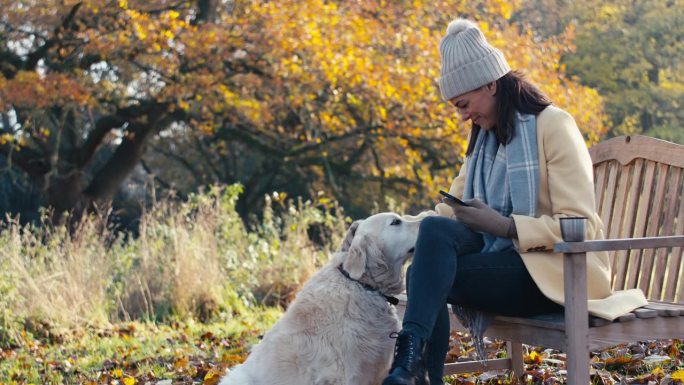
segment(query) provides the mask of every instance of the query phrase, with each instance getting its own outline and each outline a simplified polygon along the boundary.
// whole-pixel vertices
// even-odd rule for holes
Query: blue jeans
[[[407,275],[407,306],[403,321],[403,330],[429,340],[426,360],[431,380],[440,385],[443,374],[444,359],[448,350],[450,328],[447,302],[501,315],[514,316],[527,316],[562,311],[562,307],[544,296],[533,281],[517,251],[512,249],[497,252],[481,253],[483,242],[481,235],[462,223],[448,218],[435,216],[422,219],[413,260]]]

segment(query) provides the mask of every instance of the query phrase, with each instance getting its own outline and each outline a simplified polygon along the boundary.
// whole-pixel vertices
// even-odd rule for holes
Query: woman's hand
[[[442,199],[442,202],[450,206],[459,221],[463,222],[475,231],[484,232],[494,235],[498,237],[511,238],[517,236],[515,225],[513,218],[503,216],[495,210],[489,207],[477,199],[472,199],[465,202],[470,206],[464,206],[454,203],[447,199]]]

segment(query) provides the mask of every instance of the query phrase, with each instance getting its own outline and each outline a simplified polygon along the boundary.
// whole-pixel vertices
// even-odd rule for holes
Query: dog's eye
[[[401,224],[401,220],[397,218],[393,220],[390,224],[392,226],[396,226]]]

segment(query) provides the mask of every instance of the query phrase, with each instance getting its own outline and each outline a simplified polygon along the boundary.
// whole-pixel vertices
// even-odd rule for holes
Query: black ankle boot
[[[429,380],[429,385],[444,385],[443,379],[444,365],[444,357],[435,356],[435,353],[431,351],[432,345],[432,341],[429,341],[426,345],[426,350],[424,356],[424,365],[428,374]]]
[[[396,343],[393,363],[389,374],[384,380],[382,385],[431,385],[425,368],[424,355],[427,341],[412,334],[403,331],[398,334]]]

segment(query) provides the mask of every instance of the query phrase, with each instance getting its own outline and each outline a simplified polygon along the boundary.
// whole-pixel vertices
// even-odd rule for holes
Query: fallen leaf
[[[184,357],[181,357],[175,361],[173,365],[176,370],[182,370],[188,367],[189,362],[188,358]]]
[[[524,358],[525,363],[534,364],[539,364],[542,362],[542,358],[540,354],[536,351],[532,351],[529,355]]]
[[[605,359],[605,365],[607,366],[624,365],[629,363],[633,360],[631,356],[621,356],[619,357],[612,357]]]
[[[672,379],[677,381],[684,382],[684,369],[680,370],[678,370],[672,373],[671,377]]]
[[[213,368],[208,371],[204,377],[203,381],[203,385],[217,385],[221,377],[221,373],[217,368]]]
[[[652,355],[647,357],[646,357],[642,360],[645,364],[649,365],[653,365],[662,363],[667,362],[671,360],[671,357],[662,355]]]

